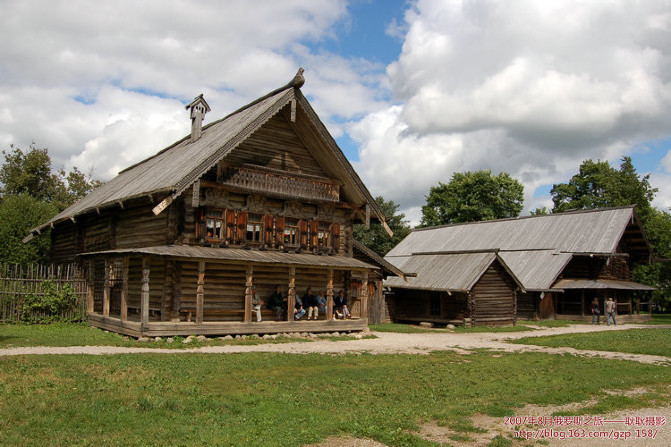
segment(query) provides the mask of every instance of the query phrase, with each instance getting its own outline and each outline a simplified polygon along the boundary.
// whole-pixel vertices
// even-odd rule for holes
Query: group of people
[[[318,295],[313,294],[311,286],[307,288],[305,295],[301,298],[298,294],[294,294],[294,306],[293,310],[294,320],[299,320],[307,314],[307,320],[317,320],[320,312],[326,315],[327,311],[327,304],[326,291],[322,289]],[[274,292],[271,295],[268,301],[268,308],[275,311],[275,320],[280,322],[284,320],[288,310],[288,296],[283,294],[281,286],[277,285]],[[347,319],[352,317],[348,308],[347,299],[343,290],[340,290],[333,300],[334,318]],[[256,313],[256,321],[261,322],[261,311],[264,301],[260,299],[254,287],[252,290],[252,312]]]
[[[605,304],[605,310],[607,318],[607,325],[610,325],[611,319],[614,325],[617,325],[616,318],[617,307],[617,303],[613,301],[613,297],[609,297]],[[592,324],[600,324],[600,315],[601,313],[598,299],[594,298],[591,305],[592,319]]]

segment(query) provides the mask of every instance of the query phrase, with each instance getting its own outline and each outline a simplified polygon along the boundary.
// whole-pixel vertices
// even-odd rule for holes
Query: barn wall
[[[516,310],[515,285],[498,261],[492,264],[472,289],[470,302],[472,323],[474,325],[489,325],[514,324],[516,319]]]

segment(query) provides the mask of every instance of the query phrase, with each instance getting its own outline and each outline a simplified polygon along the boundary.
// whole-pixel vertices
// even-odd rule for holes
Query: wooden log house
[[[648,299],[652,287],[632,281],[632,268],[637,263],[647,263],[653,260],[652,252],[633,206],[563,213],[417,229],[386,255],[385,259],[403,271],[417,273],[416,277],[401,281],[391,276],[384,283],[391,291],[387,299],[388,305],[394,309],[392,318],[396,321],[419,321],[474,325],[515,324],[516,319],[591,319],[590,303],[596,297],[603,312],[606,299],[611,297],[617,302],[618,321],[644,321],[650,319],[650,314],[638,314],[635,304]]]
[[[301,68],[294,81],[208,125],[202,126],[203,116],[211,109],[201,94],[188,107],[192,121],[191,134],[149,158],[130,167],[34,231],[51,228],[53,262],[79,261],[88,283],[88,320],[92,325],[132,336],[214,335],[311,331],[359,331],[368,327],[370,291],[380,291],[383,276],[403,273],[377,256],[354,246],[353,225],[378,220],[386,227],[384,215],[299,88],[303,85]],[[316,321],[293,321],[294,292],[302,296],[308,287],[327,292],[327,312]],[[266,302],[277,284],[288,297],[289,313],[285,321],[275,322],[272,310],[264,310],[263,321],[257,323],[250,313],[253,287]],[[346,320],[333,320],[333,296],[345,289],[354,318]],[[373,313],[373,320],[380,320],[378,313]]]

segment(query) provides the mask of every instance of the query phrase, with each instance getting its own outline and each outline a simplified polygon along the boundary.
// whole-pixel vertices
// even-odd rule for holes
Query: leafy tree
[[[0,205],[0,262],[25,264],[48,262],[50,246],[50,231],[46,230],[32,239],[29,243],[23,243],[22,239],[28,235],[30,229],[34,228],[55,215],[58,211],[55,205],[35,198],[27,194],[19,195],[5,195]]]
[[[430,192],[426,199],[426,203],[422,208],[422,215],[421,226],[432,226],[436,225],[517,217],[523,209],[523,185],[505,172],[494,176],[489,169],[475,172],[455,173],[449,183],[431,187]]]
[[[372,223],[368,229],[365,225],[359,224],[354,226],[354,238],[379,255],[384,256],[395,246],[409,234],[411,230],[407,222],[403,213],[398,213],[399,205],[391,201],[386,202],[381,195],[375,199],[380,208],[386,216],[386,221],[390,228],[394,234],[393,238],[389,236],[381,224],[377,223]]]
[[[76,166],[68,173],[62,169],[53,172],[51,159],[46,148],[38,148],[33,145],[26,152],[11,145],[11,151],[3,151],[5,162],[0,169],[0,181],[2,185],[0,192],[3,196],[8,194],[17,195],[27,194],[37,199],[54,204],[59,210],[63,210],[100,184],[98,180],[92,180],[90,175],[83,174]]]
[[[649,175],[640,177],[633,165],[630,157],[622,157],[619,171],[612,167],[608,162],[602,161],[585,160],[580,167],[578,174],[574,175],[568,183],[554,184],[551,192],[554,204],[553,212],[559,212],[576,209],[594,209],[599,208],[632,205],[637,205],[637,213],[645,221],[652,210],[651,202],[657,192],[657,188],[652,188],[649,182]]]
[[[671,263],[667,262],[655,262],[657,263],[639,265],[635,266],[633,273],[634,281],[657,287],[657,290],[652,293],[653,300],[668,309],[671,304]],[[655,257],[665,259],[671,259],[671,214],[657,209],[652,209],[645,223],[645,227],[646,235],[653,249],[653,253]]]
[[[542,208],[536,208],[535,210],[531,210],[530,213],[531,217],[532,216],[546,215],[550,213],[544,205]]]

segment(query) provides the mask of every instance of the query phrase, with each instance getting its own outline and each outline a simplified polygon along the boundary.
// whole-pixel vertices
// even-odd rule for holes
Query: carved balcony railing
[[[337,182],[319,177],[302,174],[294,174],[270,168],[258,166],[250,167],[228,166],[223,169],[221,180],[224,185],[240,190],[267,193],[285,197],[323,201],[336,202],[340,200],[340,186]]]

